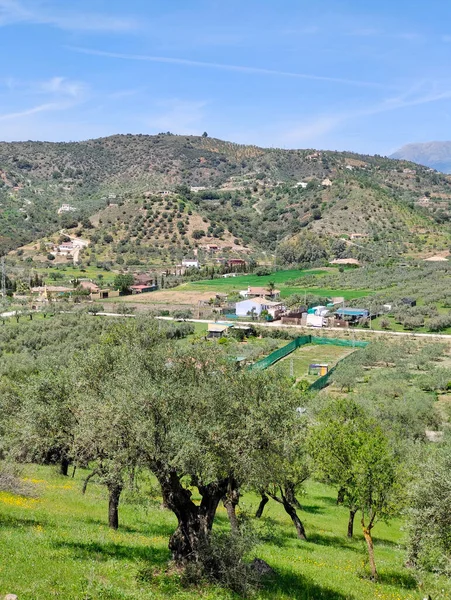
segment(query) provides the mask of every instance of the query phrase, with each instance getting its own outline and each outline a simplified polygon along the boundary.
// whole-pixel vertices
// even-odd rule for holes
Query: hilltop
[[[406,160],[421,164],[445,173],[451,173],[451,141],[435,141],[423,143],[411,143],[404,146],[391,155],[391,158]]]
[[[318,250],[311,258],[331,253],[335,256],[363,254],[363,258],[446,250],[449,246],[448,221],[451,214],[451,181],[444,175],[413,163],[345,152],[268,149],[231,143],[208,137],[178,136],[167,133],[153,136],[139,135],[120,135],[74,143],[27,142],[0,144],[0,250],[12,250],[31,242],[32,259],[45,260],[44,246],[36,242],[62,230],[91,239],[91,255],[119,264],[153,260],[162,261],[197,252],[197,247],[212,244],[232,255],[244,253],[259,256],[280,246],[282,262],[303,262],[306,257],[299,250],[306,240]]]

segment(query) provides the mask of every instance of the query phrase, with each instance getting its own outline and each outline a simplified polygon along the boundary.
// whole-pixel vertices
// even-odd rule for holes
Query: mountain
[[[405,160],[424,165],[444,173],[451,173],[451,141],[434,141],[436,142],[418,143],[413,143],[405,145],[394,153],[389,158]]]
[[[228,255],[273,253],[280,245],[287,250],[282,256],[289,263],[292,249],[288,241],[303,237],[305,231],[328,250],[342,237],[349,253],[364,253],[366,257],[394,256],[448,249],[450,245],[448,222],[451,217],[451,183],[447,176],[410,162],[344,152],[268,149],[231,143],[208,137],[178,136],[167,133],[153,136],[139,135],[120,135],[74,143],[25,142],[19,143],[0,143],[0,253],[29,244],[21,260],[46,261],[45,243],[62,229],[91,240],[90,248],[82,253],[82,260],[105,260],[118,265],[161,263],[194,253],[199,246],[217,245]]]

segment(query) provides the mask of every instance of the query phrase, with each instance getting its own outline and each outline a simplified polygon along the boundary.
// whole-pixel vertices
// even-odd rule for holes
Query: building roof
[[[130,289],[139,290],[148,289],[146,288],[152,287],[151,285],[147,284],[135,284],[137,285],[132,285],[131,284]]]
[[[208,332],[221,333],[228,329],[230,327],[227,325],[222,325],[214,323],[215,324],[209,323],[208,326]]]
[[[97,291],[100,289],[98,285],[92,282],[88,281],[81,281],[79,285],[81,288],[86,289],[92,291]]]
[[[359,265],[361,264],[357,259],[353,258],[343,258],[339,259],[335,259],[331,261],[330,260],[330,264],[344,265],[348,264],[355,265]]]
[[[369,313],[368,309],[361,309],[344,308],[336,310],[336,315],[347,316],[365,317],[369,315]]]
[[[275,289],[271,292],[267,289],[269,288],[261,287],[257,287],[249,286],[247,291],[249,294],[262,295],[275,295],[280,294],[280,290]]]

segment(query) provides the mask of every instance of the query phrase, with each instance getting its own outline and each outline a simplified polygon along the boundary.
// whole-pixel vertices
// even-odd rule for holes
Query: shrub
[[[246,560],[256,542],[254,534],[242,528],[239,534],[229,533],[213,533],[209,544],[200,550],[200,563],[189,563],[186,567],[181,581],[185,585],[199,584],[199,579],[203,578],[209,582],[214,583],[231,590],[242,597],[250,597],[258,588],[262,578],[252,564]]]

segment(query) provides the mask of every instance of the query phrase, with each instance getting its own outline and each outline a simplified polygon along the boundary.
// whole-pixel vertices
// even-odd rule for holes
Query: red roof
[[[131,289],[140,290],[145,289],[152,286],[146,285],[141,284],[139,285],[134,285],[130,286]]]

